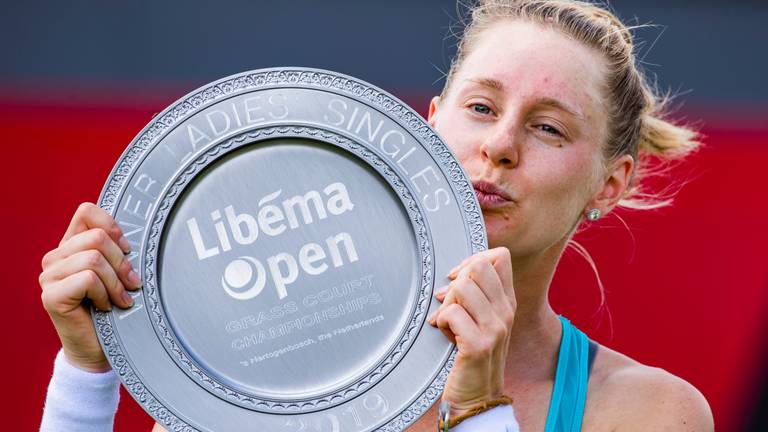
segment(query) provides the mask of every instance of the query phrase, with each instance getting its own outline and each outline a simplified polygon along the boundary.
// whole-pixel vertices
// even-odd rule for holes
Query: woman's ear
[[[635,162],[631,155],[623,155],[611,164],[611,169],[608,173],[608,176],[604,178],[602,185],[585,210],[585,214],[593,209],[599,209],[602,215],[608,214],[618,203],[624,195],[629,186]]]
[[[440,101],[440,96],[434,96],[430,102],[427,121],[431,127],[435,128],[436,113],[438,108],[438,105]]]

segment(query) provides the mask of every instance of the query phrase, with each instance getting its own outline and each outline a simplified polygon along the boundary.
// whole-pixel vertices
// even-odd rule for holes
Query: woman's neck
[[[557,264],[565,246],[563,242],[536,256],[516,257],[512,258],[513,281],[517,304],[514,323],[510,337],[506,371],[508,378],[537,380],[554,378],[554,374],[562,331],[562,327],[557,315],[550,306],[548,299],[548,292]]]

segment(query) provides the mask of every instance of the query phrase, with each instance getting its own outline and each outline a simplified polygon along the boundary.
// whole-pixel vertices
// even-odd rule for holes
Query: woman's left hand
[[[460,415],[479,403],[502,397],[504,385],[504,372],[509,341],[516,310],[516,301],[513,286],[511,259],[509,250],[503,246],[474,254],[467,258],[447,275],[452,282],[434,295],[442,304],[428,320],[430,324],[439,328],[458,348],[453,368],[448,377],[442,399],[451,403],[451,417]]]

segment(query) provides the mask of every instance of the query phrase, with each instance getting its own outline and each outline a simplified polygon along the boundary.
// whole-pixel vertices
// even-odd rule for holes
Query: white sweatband
[[[520,432],[519,425],[515,417],[512,405],[500,405],[474,416],[468,418],[462,421],[456,426],[450,429],[450,432]]]
[[[65,357],[64,350],[60,350],[55,359],[53,375],[49,384],[42,421],[39,432],[69,431],[88,432],[104,432],[113,430],[114,417],[117,410],[119,399],[119,380],[115,372],[111,370],[103,373],[88,372],[71,365]]]

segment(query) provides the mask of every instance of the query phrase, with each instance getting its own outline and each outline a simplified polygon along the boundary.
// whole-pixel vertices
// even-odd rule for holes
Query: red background
[[[586,262],[570,249],[563,258],[550,295],[557,310],[567,316],[594,339],[647,364],[660,367],[689,381],[702,391],[712,406],[718,430],[741,430],[756,403],[759,382],[765,369],[766,320],[762,313],[768,305],[768,268],[766,258],[768,208],[765,176],[768,165],[768,127],[762,118],[736,122],[734,112],[704,113],[705,149],[671,172],[672,182],[683,185],[673,207],[651,212],[620,212],[629,229],[612,215],[578,236],[595,260],[606,289],[611,321],[606,313],[596,314],[600,294],[593,274]],[[35,430],[39,424],[46,388],[59,340],[41,304],[37,279],[43,254],[56,246],[79,202],[95,200],[116,159],[137,132],[174,97],[167,100],[109,104],[87,99],[73,102],[30,102],[22,97],[0,101],[0,125],[3,141],[1,181],[2,193],[2,271],[0,285],[10,300],[2,317],[6,343],[0,368],[5,374],[5,391],[1,393],[5,430]],[[116,424],[117,431],[149,430],[153,421],[124,393]],[[405,97],[414,107],[426,107],[427,97]]]

